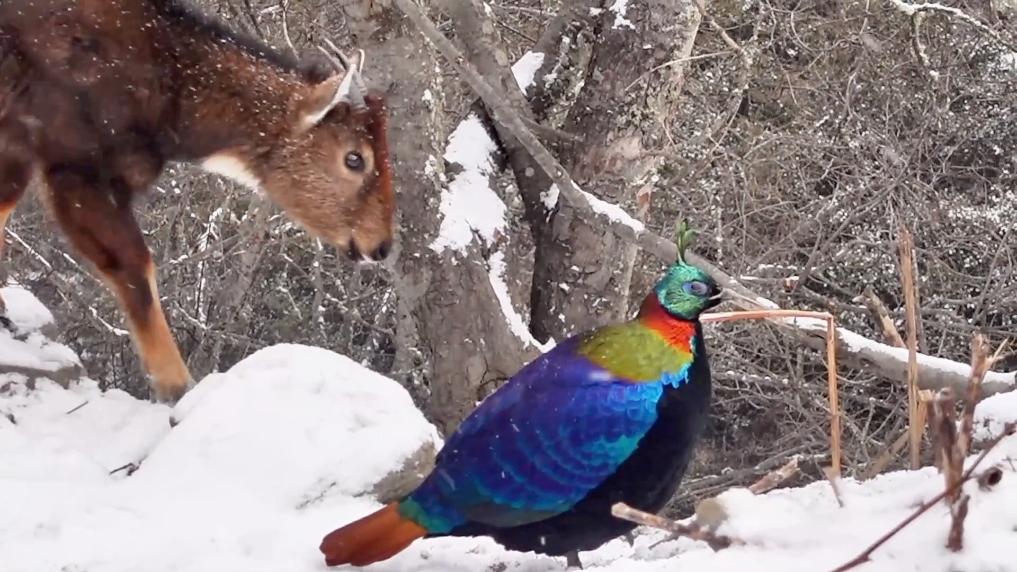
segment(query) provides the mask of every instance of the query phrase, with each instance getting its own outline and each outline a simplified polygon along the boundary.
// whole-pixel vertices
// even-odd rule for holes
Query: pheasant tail
[[[416,523],[400,515],[397,503],[392,503],[369,515],[329,533],[323,540],[319,548],[324,555],[328,566],[347,564],[362,566],[389,558],[400,552],[415,540],[427,534],[427,530]]]

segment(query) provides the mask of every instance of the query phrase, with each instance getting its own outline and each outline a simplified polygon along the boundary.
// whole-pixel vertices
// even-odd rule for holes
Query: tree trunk
[[[375,86],[386,86],[389,109],[389,136],[399,196],[400,224],[392,276],[400,298],[397,344],[403,348],[418,348],[422,370],[421,382],[428,384],[425,410],[430,419],[446,432],[454,429],[483,396],[485,386],[506,378],[537,351],[510,331],[504,310],[494,291],[484,252],[489,242],[475,232],[453,248],[445,248],[436,243],[443,220],[449,213],[442,210],[442,193],[446,176],[442,159],[449,126],[444,110],[439,60],[416,30],[388,0],[357,1],[343,7],[356,44],[369,54],[364,73]],[[396,368],[408,369],[415,356],[403,353]]]
[[[584,142],[568,144],[559,157],[582,189],[610,203],[619,203],[629,188],[650,183],[661,156],[653,151],[660,148],[664,133],[664,120],[680,98],[684,68],[682,64],[661,65],[690,55],[701,17],[691,0],[640,0],[623,3],[607,2],[591,11],[584,1],[575,4],[596,19],[593,60],[585,84],[562,127],[566,132],[583,134]],[[628,285],[633,253],[613,232],[595,223],[563,201],[558,201],[546,233],[542,233],[535,266],[532,329],[537,339],[561,338],[627,316],[629,306]]]

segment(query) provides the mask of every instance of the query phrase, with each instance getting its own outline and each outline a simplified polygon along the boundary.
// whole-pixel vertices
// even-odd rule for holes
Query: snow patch
[[[559,199],[560,190],[556,184],[552,184],[548,190],[541,193],[540,196],[542,202],[547,210],[550,211],[556,207]]]
[[[1017,52],[1011,52],[1007,53],[1001,54],[998,60],[998,65],[1001,70],[1012,72],[1017,72]]]
[[[613,27],[617,29],[626,27],[632,29],[636,29],[632,22],[627,19],[628,0],[615,0],[614,4],[608,9],[615,14],[615,21]]]
[[[463,169],[449,183],[447,189],[442,192],[440,208],[442,219],[438,235],[429,247],[439,253],[446,249],[463,250],[472,242],[475,233],[488,243],[493,241],[497,233],[505,228],[506,205],[490,187],[489,180],[495,168],[490,158],[497,148],[477,115],[472,113],[460,123],[450,137],[444,158],[447,162],[459,165]]]
[[[401,463],[424,442],[437,436],[433,428],[416,409],[408,393],[396,382],[364,368],[348,358],[323,349],[300,345],[282,344],[259,350],[223,374],[211,374],[184,397],[173,411],[178,424],[145,463],[138,475],[172,475],[177,485],[200,488],[204,482],[245,482],[245,487],[267,499],[275,498],[288,507],[328,490],[330,494],[357,495],[369,490],[376,480]]]
[[[514,76],[519,87],[524,93],[534,84],[535,77],[543,63],[545,58],[545,53],[529,51],[522,56],[511,68]]]
[[[206,377],[172,412],[181,423],[170,429],[168,407],[136,400],[118,391],[100,392],[94,382],[83,382],[70,391],[48,382],[31,391],[23,386],[0,394],[0,549],[3,572],[55,572],[61,570],[100,572],[193,572],[227,570],[307,572],[324,569],[316,546],[326,532],[379,506],[370,496],[373,485],[426,442],[437,442],[437,434],[398,384],[330,351],[303,346],[283,345],[262,349],[225,373]],[[144,459],[138,471],[129,477],[109,470]]]

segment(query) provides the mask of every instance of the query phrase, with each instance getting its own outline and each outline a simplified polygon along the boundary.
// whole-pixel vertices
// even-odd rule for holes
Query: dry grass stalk
[[[832,469],[839,475],[841,471],[842,448],[841,441],[841,426],[836,354],[836,322],[834,316],[825,312],[775,309],[755,310],[728,312],[718,312],[705,314],[700,317],[702,323],[763,319],[808,318],[824,320],[827,326],[826,339],[826,347],[828,382],[828,397],[831,418],[830,433],[831,461]]]
[[[823,470],[825,476],[830,484],[839,507],[843,508],[845,504],[843,500],[843,496],[842,489],[840,485],[840,476],[838,472],[834,471],[832,467],[824,467]]]
[[[719,550],[735,544],[744,544],[742,540],[723,535],[719,535],[696,524],[687,525],[633,508],[624,503],[618,503],[612,505],[612,515],[624,520],[670,532],[674,536],[682,536],[705,542],[714,550]]]
[[[920,467],[920,448],[924,426],[918,423],[918,414],[917,349],[917,294],[914,276],[915,264],[913,250],[913,241],[910,231],[902,225],[900,229],[899,243],[900,268],[906,311],[906,345],[908,352],[907,384],[908,388],[909,453],[911,470]]]
[[[901,348],[906,348],[907,346],[897,330],[886,306],[879,298],[871,286],[866,286],[861,295],[856,297],[854,301],[862,303],[867,307],[875,323],[882,332],[886,343]],[[887,446],[868,467],[860,473],[860,479],[865,480],[870,479],[883,472],[890,463],[911,440],[911,431],[909,427]],[[919,425],[924,426],[924,409],[919,408],[922,419]],[[931,395],[931,392],[923,391],[925,393]]]
[[[1001,345],[995,355],[990,358],[988,344],[983,334],[977,333],[972,338],[972,368],[962,416],[962,424],[958,441],[958,445],[962,458],[967,455],[972,438],[973,430],[973,419],[976,405],[980,399],[981,384],[987,371],[993,362],[1001,353],[1006,344]]]

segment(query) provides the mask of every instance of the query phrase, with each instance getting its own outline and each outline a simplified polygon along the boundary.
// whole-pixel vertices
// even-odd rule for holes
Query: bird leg
[[[582,570],[583,566],[579,557],[577,550],[573,550],[566,553],[566,558],[567,570]]]

